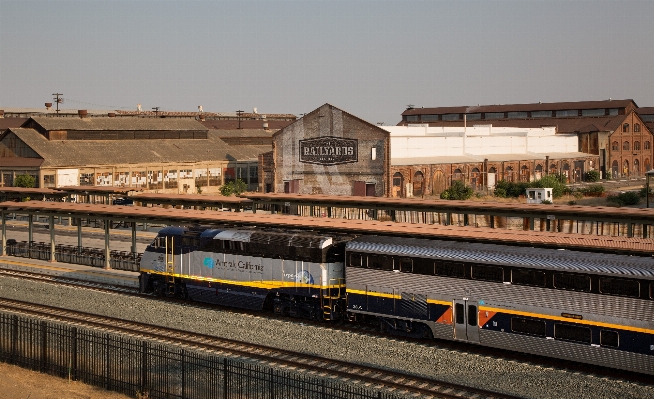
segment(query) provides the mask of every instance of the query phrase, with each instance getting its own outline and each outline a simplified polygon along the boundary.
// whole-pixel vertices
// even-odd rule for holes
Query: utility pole
[[[237,113],[238,125],[238,129],[241,129],[241,116],[244,111],[240,110],[237,110],[236,113]]]
[[[56,97],[53,98],[56,104],[56,111],[58,116],[60,111],[59,109],[59,105],[61,102],[62,104],[64,99],[61,97],[59,97],[64,95],[61,93],[55,93],[51,94]]]

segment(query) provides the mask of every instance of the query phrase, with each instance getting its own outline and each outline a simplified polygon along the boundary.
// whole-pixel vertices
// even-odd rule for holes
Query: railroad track
[[[140,295],[138,289],[124,286],[112,285],[105,283],[96,282],[79,279],[64,277],[32,272],[4,269],[0,269],[0,275],[13,277],[35,281],[42,282],[87,289],[104,292],[121,293],[131,295]]]
[[[181,345],[197,349],[209,350],[218,354],[235,357],[253,359],[274,367],[283,367],[300,372],[315,372],[322,376],[332,376],[348,382],[384,387],[396,394],[409,395],[414,397],[437,398],[515,398],[515,396],[443,382],[432,379],[332,359],[228,339],[136,322],[26,302],[4,299],[0,299],[0,308],[11,312],[68,323],[155,340],[166,343]]]

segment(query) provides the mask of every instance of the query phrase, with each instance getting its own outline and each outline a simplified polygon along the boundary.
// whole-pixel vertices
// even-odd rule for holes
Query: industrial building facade
[[[79,117],[73,118],[45,117],[31,117],[19,127],[8,128],[0,136],[0,183],[4,186],[12,186],[16,175],[27,174],[34,176],[38,187],[53,188],[68,186],[110,186],[139,188],[152,191],[177,193],[216,192],[218,187],[231,180],[240,179],[246,182],[251,190],[256,190],[259,184],[257,155],[269,149],[271,145],[249,145],[231,146],[221,140],[215,131],[211,131],[196,120],[181,118],[143,118]]]
[[[402,113],[402,120],[398,125],[406,126],[416,124],[425,124],[432,127],[453,126],[459,127],[481,124],[491,124],[498,127],[512,127],[535,128],[550,126],[557,128],[557,133],[577,135],[579,142],[579,151],[599,156],[599,169],[604,177],[614,178],[640,176],[652,168],[654,153],[652,132],[643,118],[650,118],[646,114],[651,108],[639,109],[633,100],[594,101],[521,104],[425,108],[409,108]]]

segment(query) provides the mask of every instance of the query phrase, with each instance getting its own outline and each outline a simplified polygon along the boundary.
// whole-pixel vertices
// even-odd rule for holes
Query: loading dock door
[[[472,342],[479,342],[478,312],[477,301],[466,299],[453,301],[454,319],[454,339]]]

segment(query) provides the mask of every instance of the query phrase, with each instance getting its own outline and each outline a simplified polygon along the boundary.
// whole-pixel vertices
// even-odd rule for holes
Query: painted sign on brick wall
[[[299,162],[325,165],[333,165],[358,162],[358,141],[355,139],[347,139],[339,137],[328,136],[310,139],[299,140],[299,148],[300,152],[299,157]]]

